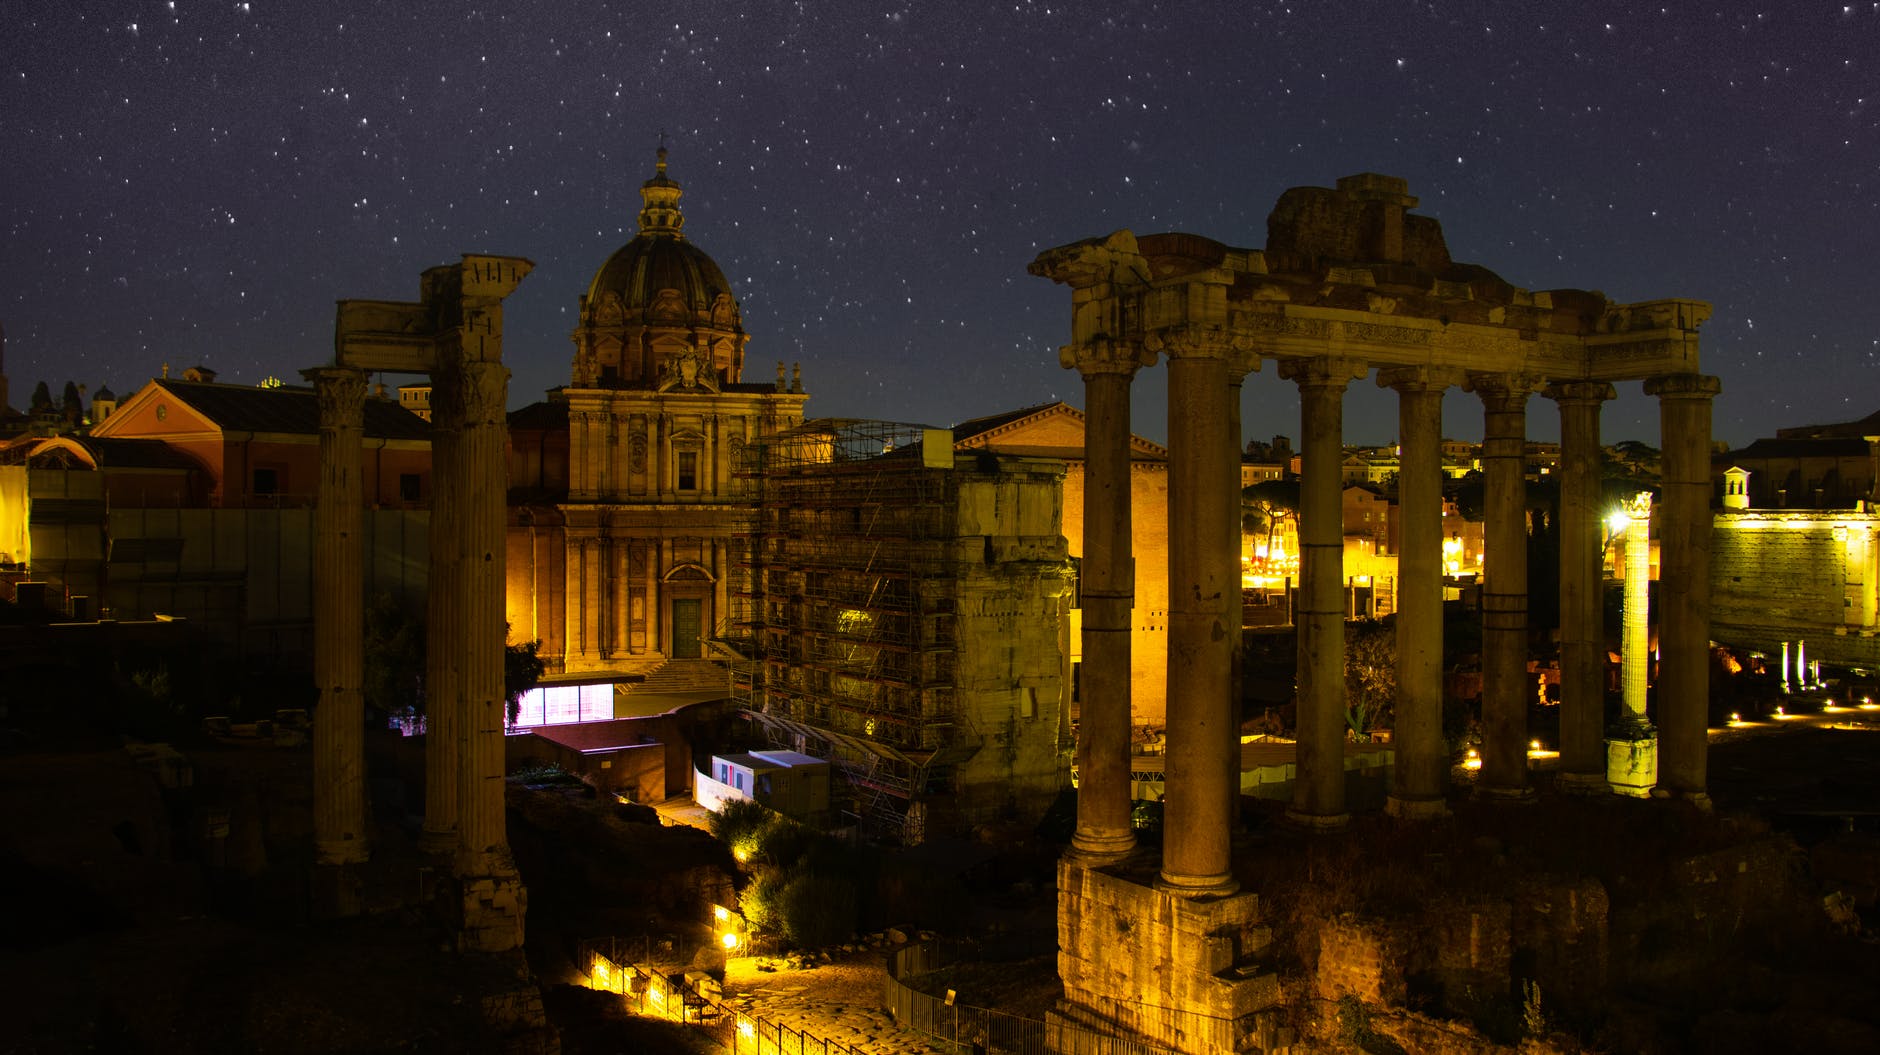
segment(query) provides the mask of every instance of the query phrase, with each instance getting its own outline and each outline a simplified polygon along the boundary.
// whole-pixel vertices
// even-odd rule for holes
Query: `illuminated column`
[[[1805,656],[1805,641],[1797,638],[1796,645],[1796,658],[1794,683],[1797,687],[1806,690],[1809,686],[1809,681]]]
[[[457,655],[444,644],[456,633],[459,609],[458,584],[462,560],[460,518],[461,494],[455,484],[460,468],[459,440],[463,419],[462,398],[453,386],[432,383],[432,496],[428,534],[426,683],[425,804],[420,848],[434,854],[454,854],[457,843],[461,709]]]
[[[1561,458],[1559,475],[1560,627],[1560,770],[1556,785],[1569,792],[1602,794],[1609,791],[1604,753],[1604,647],[1601,560],[1603,518],[1599,509],[1601,476],[1600,416],[1602,403],[1616,396],[1611,385],[1599,382],[1564,382],[1550,385],[1545,394],[1558,404],[1561,424]]]
[[[1525,485],[1525,404],[1533,385],[1525,378],[1497,374],[1471,376],[1469,385],[1483,401],[1485,413],[1483,456],[1485,495],[1485,551],[1483,577],[1483,748],[1477,795],[1493,798],[1528,801],[1534,795],[1527,778],[1527,710],[1531,696],[1527,668],[1527,612],[1528,596]]]
[[[1658,723],[1660,731],[1659,795],[1686,799],[1708,807],[1707,772],[1710,642],[1710,551],[1713,513],[1710,456],[1712,400],[1721,388],[1717,377],[1682,373],[1648,380],[1645,391],[1660,401],[1664,515],[1660,526],[1660,666]]]
[[[1623,515],[1626,519],[1624,542],[1625,577],[1622,634],[1622,665],[1623,711],[1608,740],[1607,780],[1615,793],[1635,797],[1646,797],[1657,780],[1657,733],[1647,715],[1650,659],[1649,650],[1649,605],[1651,492],[1639,492],[1624,504]]]
[[[349,865],[367,860],[368,845],[363,748],[363,628],[364,624],[362,446],[365,373],[341,366],[302,371],[314,383],[319,406],[320,473],[315,518],[314,577],[320,588],[314,591],[314,664],[318,701],[314,716],[314,844],[318,865]],[[335,906],[347,915],[356,909]]]
[[[1229,521],[1222,504],[1237,500],[1237,493],[1222,493],[1228,444],[1229,345],[1216,330],[1185,327],[1157,334],[1150,346],[1167,354],[1169,385],[1169,648],[1167,670],[1168,742],[1164,848],[1160,885],[1183,896],[1225,895],[1238,889],[1230,869],[1230,809],[1238,784],[1238,725],[1235,701],[1230,699],[1233,637],[1224,624],[1224,593],[1238,591],[1238,568],[1230,566],[1221,535]]]
[[[1342,487],[1342,399],[1348,383],[1366,373],[1366,364],[1350,359],[1318,358],[1283,361],[1279,375],[1297,383],[1300,391],[1302,440],[1299,523],[1300,581],[1295,619],[1297,630],[1297,762],[1293,798],[1286,815],[1290,821],[1313,829],[1332,830],[1344,827],[1349,819],[1345,801],[1344,746],[1346,723]]]
[[[1785,640],[1782,642],[1781,659],[1781,689],[1785,694],[1791,692],[1790,671],[1790,649],[1789,642]]]
[[[1378,385],[1394,388],[1399,394],[1400,470],[1398,480],[1401,532],[1399,551],[1399,599],[1395,622],[1397,695],[1395,705],[1393,782],[1386,806],[1389,815],[1407,819],[1425,819],[1446,815],[1445,793],[1449,767],[1441,730],[1443,626],[1442,499],[1441,439],[1443,393],[1452,380],[1427,367],[1380,370]]]
[[[1085,463],[1083,510],[1081,710],[1077,743],[1078,817],[1070,854],[1094,863],[1117,860],[1135,849],[1131,822],[1129,743],[1130,739],[1133,583],[1132,501],[1130,475],[1130,390],[1135,371],[1153,358],[1138,342],[1102,339],[1063,348],[1060,361],[1082,374],[1086,396]]]
[[[459,508],[463,558],[457,583],[462,623],[457,627],[462,701],[460,736],[464,746],[459,769],[459,874],[476,877],[513,871],[506,842],[504,811],[504,745],[506,710],[504,671],[505,641],[503,599],[507,369],[499,362],[465,362],[459,367],[464,417],[455,482],[462,496]]]

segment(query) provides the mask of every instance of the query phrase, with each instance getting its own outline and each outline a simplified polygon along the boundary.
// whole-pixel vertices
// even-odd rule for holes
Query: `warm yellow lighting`
[[[1542,750],[1542,745],[1538,738],[1530,741],[1530,750],[1533,751],[1538,752]]]
[[[591,971],[592,989],[611,991],[614,987],[611,965],[607,961],[597,955],[594,960]]]
[[[1621,509],[1609,514],[1606,521],[1609,531],[1615,535],[1621,533],[1629,526],[1631,518]]]
[[[1476,748],[1469,748],[1466,752],[1465,759],[1463,763],[1464,769],[1479,770],[1482,765],[1482,761]]]
[[[730,915],[729,911],[723,906],[713,905],[714,920],[722,923],[728,919]]]
[[[739,937],[735,932],[727,931],[721,935],[721,944],[728,950],[736,949],[739,944]]]
[[[737,1024],[737,1028],[739,1035],[747,1039],[754,1038],[756,1031],[755,1026],[752,1020],[745,1017],[739,1017]]]
[[[1729,724],[1733,726],[1742,724],[1742,720],[1739,712],[1732,712],[1729,717]]]
[[[648,987],[648,994],[654,1004],[664,1006],[666,995],[663,986],[655,984]]]
[[[1775,709],[1775,717],[1780,718],[1784,718],[1788,717],[1783,706],[1778,705]]]
[[[733,850],[734,859],[741,863],[745,863],[749,861],[750,855],[748,851],[742,847],[738,847]]]

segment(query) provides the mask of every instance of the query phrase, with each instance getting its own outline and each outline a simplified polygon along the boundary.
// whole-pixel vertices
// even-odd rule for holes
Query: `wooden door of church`
[[[701,602],[697,599],[673,599],[672,604],[672,659],[692,659],[701,658],[700,634],[700,618]]]

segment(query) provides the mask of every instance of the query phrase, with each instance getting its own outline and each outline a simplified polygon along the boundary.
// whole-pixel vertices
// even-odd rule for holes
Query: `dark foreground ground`
[[[150,772],[117,749],[0,758],[0,905],[0,1052],[152,1051],[177,1052],[479,1051],[495,1047],[470,994],[502,988],[513,964],[486,964],[449,953],[446,929],[421,900],[426,878],[390,816],[371,878],[380,893],[367,916],[339,922],[312,922],[305,876],[306,754],[222,746],[196,753],[196,786],[160,797]],[[1625,983],[1611,1003],[1558,1023],[1605,1051],[1880,1051],[1880,969],[1873,902],[1880,879],[1880,728],[1813,727],[1732,736],[1712,749],[1711,784],[1719,810],[1707,818],[1664,803],[1543,801],[1521,809],[1475,807],[1459,788],[1453,822],[1408,831],[1362,816],[1346,836],[1308,841],[1280,827],[1268,805],[1250,804],[1237,858],[1244,883],[1261,892],[1277,924],[1276,966],[1301,978],[1313,968],[1315,922],[1344,913],[1414,912],[1421,898],[1504,888],[1526,876],[1576,870],[1605,882],[1614,897],[1614,977]],[[692,906],[727,893],[723,850],[700,832],[603,822],[563,799],[512,811],[512,839],[532,895],[529,961],[566,1052],[683,1051],[697,1046],[682,1030],[620,1015],[616,1002],[576,986],[575,949],[584,936],[674,931],[696,918]],[[1788,836],[1794,840],[1763,899],[1722,930],[1673,926],[1680,913],[1651,907],[1679,863],[1722,845]],[[958,968],[923,983],[957,990],[961,1003],[1038,1015],[1057,995],[1050,956]],[[1053,896],[1034,845],[1026,866],[1001,873],[973,893],[985,911],[960,923],[1048,940]],[[1838,892],[1860,914],[1837,922],[1822,899]]]

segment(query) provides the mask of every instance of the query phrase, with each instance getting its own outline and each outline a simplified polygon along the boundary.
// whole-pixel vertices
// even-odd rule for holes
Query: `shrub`
[[[779,891],[777,908],[782,933],[786,940],[797,947],[815,947],[846,941],[856,929],[857,911],[856,892],[851,882],[843,876],[809,871],[790,876]]]

